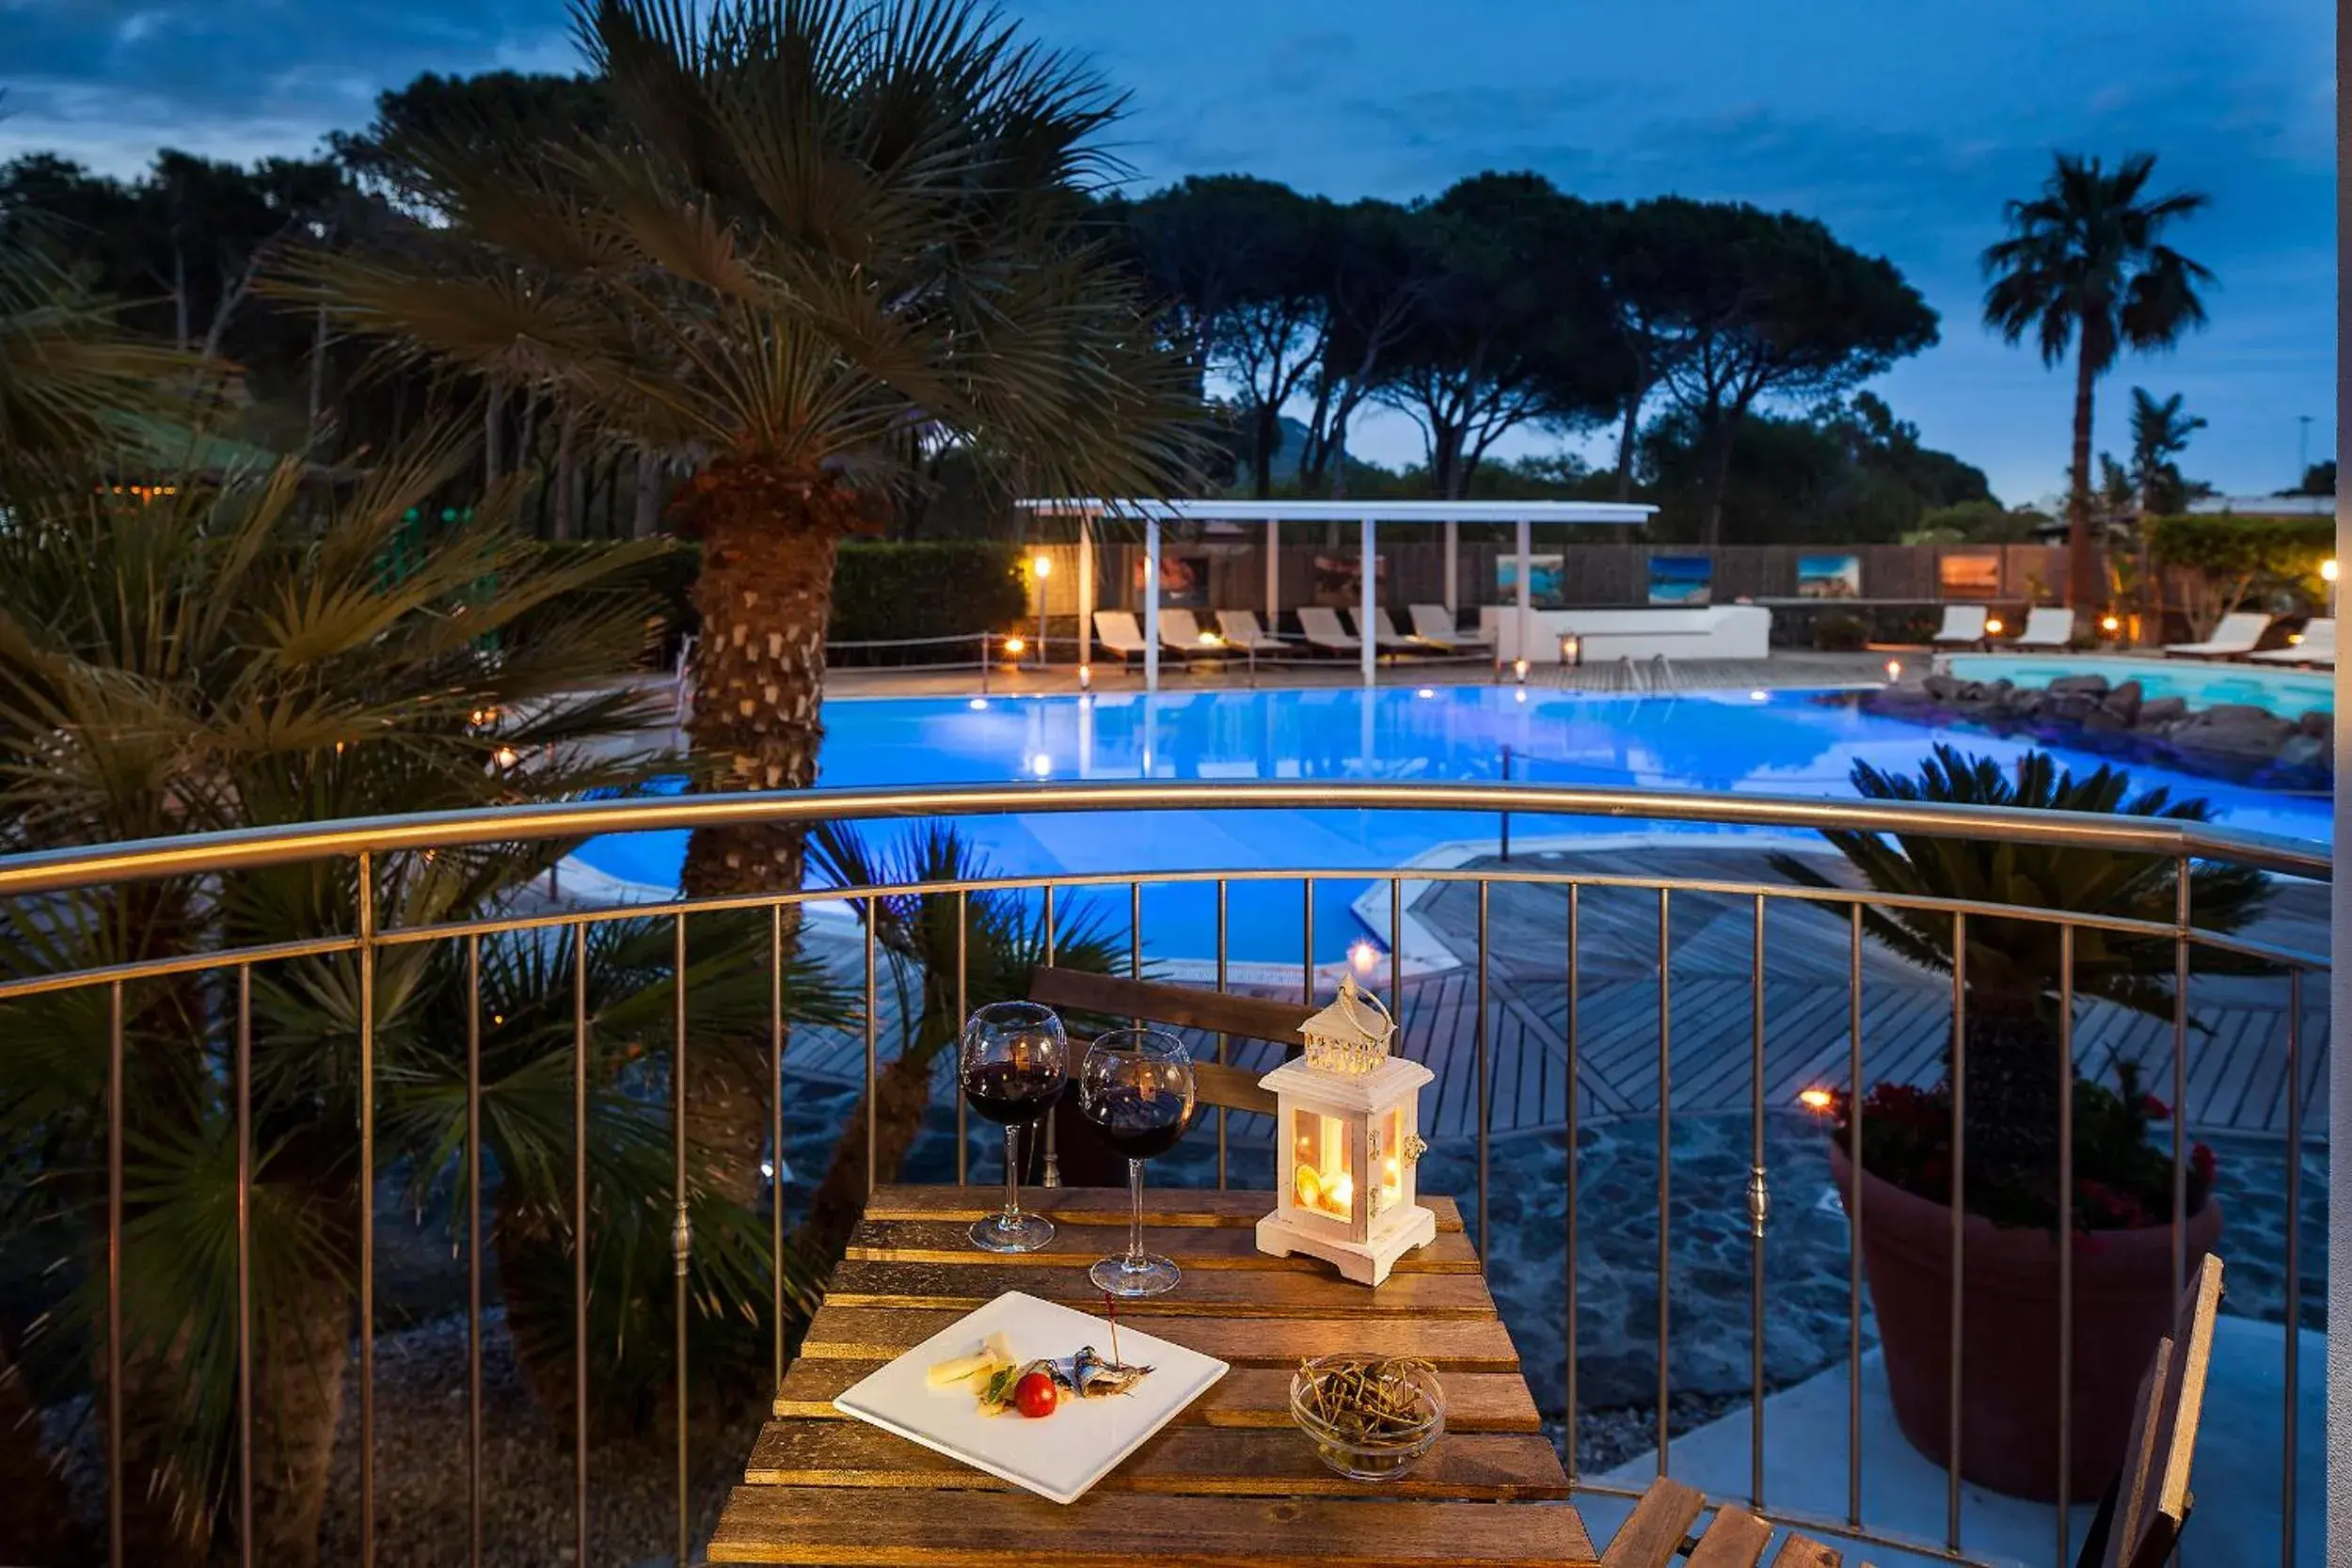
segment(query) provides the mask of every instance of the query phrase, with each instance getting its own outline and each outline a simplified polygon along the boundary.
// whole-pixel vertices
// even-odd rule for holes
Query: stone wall
[[[2255,786],[2303,792],[2330,790],[2333,784],[2333,715],[2313,709],[2290,720],[2263,707],[2234,703],[2194,708],[2183,698],[2146,699],[2137,680],[2112,685],[2105,675],[2089,673],[2057,678],[2044,687],[2019,686],[2007,679],[1981,683],[1936,673],[1915,686],[1893,687],[1864,697],[1865,710],[1937,726],[1966,724],[2132,762],[2146,763]]]

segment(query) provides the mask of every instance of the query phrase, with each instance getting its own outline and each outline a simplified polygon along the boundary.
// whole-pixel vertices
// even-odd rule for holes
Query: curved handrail
[[[1074,784],[1045,783],[639,797],[389,816],[268,827],[40,851],[0,859],[0,897],[51,893],[119,881],[198,875],[339,856],[714,826],[1048,812],[1285,809],[1459,811],[1959,836],[2220,860],[2315,879],[2331,877],[2329,850],[2295,840],[2168,819],[2010,808],[1517,784],[1346,782],[1303,783],[1149,782]]]

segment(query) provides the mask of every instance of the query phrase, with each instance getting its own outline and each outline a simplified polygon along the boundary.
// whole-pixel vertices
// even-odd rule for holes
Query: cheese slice
[[[927,1386],[932,1389],[951,1387],[998,1365],[997,1359],[984,1350],[977,1354],[952,1358],[933,1365],[927,1372]]]
[[[1016,1359],[1008,1338],[1001,1330],[989,1335],[983,1345],[983,1353],[997,1362],[1010,1364]]]

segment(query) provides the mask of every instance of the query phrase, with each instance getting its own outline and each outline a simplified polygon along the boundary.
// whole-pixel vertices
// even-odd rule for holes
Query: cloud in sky
[[[2005,499],[2032,499],[2062,484],[2068,381],[1980,331],[1976,254],[1999,232],[2002,200],[2031,192],[2055,147],[2115,156],[2145,147],[2160,154],[2159,179],[2210,191],[2215,206],[2182,233],[2182,245],[2220,273],[2212,327],[2168,356],[2123,364],[2102,389],[2101,439],[2115,445],[2129,386],[2182,390],[2207,420],[2188,467],[2232,490],[2268,490],[2293,479],[2297,415],[2313,415],[2312,456],[2331,452],[2335,384],[2332,14],[2315,0],[1943,0],[1912,8],[1852,0],[1763,8],[1740,0],[1667,0],[1636,8],[1592,0],[1470,0],[1444,9],[1400,0],[1030,0],[1013,7],[1045,41],[1087,53],[1133,100],[1119,148],[1144,182],[1238,167],[1333,196],[1423,197],[1481,167],[1536,168],[1580,195],[1625,198],[1670,191],[1787,207],[1820,217],[1851,244],[1893,258],[1944,316],[1944,343],[1886,376],[1883,390],[1929,438],[1986,467]],[[325,130],[365,123],[374,93],[426,70],[568,69],[574,57],[562,0],[0,0],[0,59],[10,61],[0,152],[47,146],[127,172],[163,143],[239,158],[308,148]],[[1418,434],[1395,417],[1364,436],[1381,456],[1413,456]]]

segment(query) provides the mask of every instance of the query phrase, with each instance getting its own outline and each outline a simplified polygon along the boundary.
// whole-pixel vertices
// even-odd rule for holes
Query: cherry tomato
[[[1014,1403],[1023,1416],[1028,1418],[1042,1418],[1052,1414],[1057,1403],[1057,1390],[1051,1377],[1042,1371],[1032,1371],[1020,1379],[1014,1390]]]

